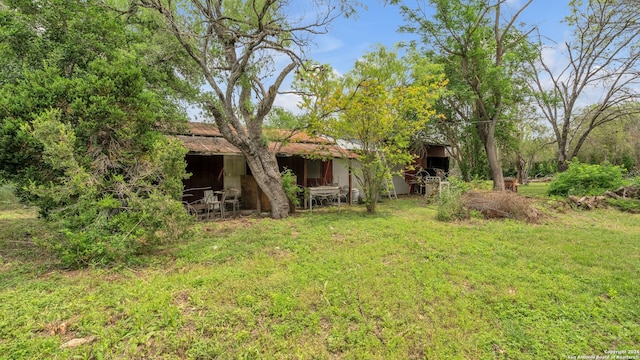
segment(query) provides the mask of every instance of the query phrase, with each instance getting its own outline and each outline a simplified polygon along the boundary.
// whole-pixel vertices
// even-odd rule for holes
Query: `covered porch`
[[[267,212],[271,210],[269,202],[258,186],[242,153],[221,136],[213,124],[191,123],[186,134],[174,135],[185,144],[189,151],[186,156],[187,172],[191,174],[190,178],[183,180],[184,187],[183,202],[188,204],[205,199],[205,192],[212,191],[220,193],[232,190],[239,190],[238,201],[241,212]],[[276,154],[279,170],[290,169],[296,176],[297,185],[303,188],[312,188],[322,186],[345,186],[351,188],[354,183],[347,168],[340,159],[349,156],[325,138],[311,137],[305,134],[299,134],[290,138],[286,143],[272,142],[272,149]],[[302,198],[301,204],[307,204]]]

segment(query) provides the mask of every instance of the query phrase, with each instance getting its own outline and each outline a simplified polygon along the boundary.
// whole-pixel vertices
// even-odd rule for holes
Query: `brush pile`
[[[533,205],[532,200],[522,196],[517,193],[508,191],[470,191],[463,195],[463,201],[467,210],[474,210],[479,212],[486,218],[505,218],[516,219],[529,222],[535,222],[540,218],[540,213]]]
[[[570,195],[568,198],[571,203],[576,207],[582,209],[589,210],[608,206],[608,199],[623,200],[640,200],[640,186],[636,185],[631,185],[629,186],[621,187],[614,191],[607,191],[601,196],[576,196]]]

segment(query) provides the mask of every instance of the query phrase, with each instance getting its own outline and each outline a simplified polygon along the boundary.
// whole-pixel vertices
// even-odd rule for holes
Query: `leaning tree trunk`
[[[268,145],[261,145],[254,147],[247,145],[240,145],[240,149],[243,153],[255,179],[257,184],[269,200],[271,207],[271,217],[275,219],[280,219],[288,216],[290,209],[289,202],[284,191],[281,176],[275,155],[269,150]]]

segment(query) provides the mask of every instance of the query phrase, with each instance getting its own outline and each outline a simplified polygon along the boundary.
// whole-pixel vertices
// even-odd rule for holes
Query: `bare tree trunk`
[[[568,168],[568,163],[566,159],[567,158],[562,155],[559,155],[558,157],[557,164],[558,172],[563,172],[567,170]]]
[[[559,149],[557,157],[557,162],[558,172],[563,172],[567,170],[568,168],[568,161],[570,160],[568,157],[567,152],[564,146],[563,145],[559,145]]]
[[[495,129],[497,121],[495,117],[490,120],[479,121],[476,127],[482,141],[484,145],[493,181],[493,190],[503,191],[505,188],[501,165],[499,160],[495,135]],[[479,118],[482,119],[489,119],[485,111]],[[485,108],[479,106],[481,110]]]
[[[505,190],[504,181],[502,170],[498,156],[495,135],[492,131],[484,142],[487,156],[493,181],[493,189],[496,190],[501,191]]]
[[[260,188],[270,201],[271,207],[271,217],[275,219],[280,219],[288,216],[290,209],[289,202],[283,190],[282,178],[278,170],[279,169],[275,155],[265,146],[256,149],[252,149],[248,147],[242,147],[241,150],[245,156],[248,164],[257,183]]]
[[[516,170],[516,178],[519,184],[525,184],[528,182],[527,178],[528,176],[526,172],[526,162],[521,153],[517,153]]]

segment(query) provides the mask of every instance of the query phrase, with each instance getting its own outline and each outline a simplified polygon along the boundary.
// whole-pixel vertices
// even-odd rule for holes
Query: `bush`
[[[57,255],[64,267],[77,268],[88,266],[101,266],[119,263],[128,263],[145,250],[153,246],[185,238],[186,231],[192,219],[184,210],[180,202],[158,192],[154,192],[143,198],[130,196],[126,207],[122,206],[120,201],[107,194],[100,199],[83,198],[64,211],[55,212],[51,214],[48,222],[55,234],[45,240],[39,240],[38,244],[51,250]]]
[[[55,111],[33,121],[34,135],[41,143],[43,148],[43,161],[57,173],[55,180],[44,183],[32,182],[27,189],[55,234],[49,238],[38,242],[58,255],[64,266],[72,268],[128,262],[149,247],[178,239],[185,233],[191,220],[179,200],[182,194],[182,180],[186,175],[184,157],[187,151],[180,142],[150,130],[144,132],[147,143],[130,145],[130,148],[118,147],[109,149],[110,158],[101,154],[94,155],[87,161],[82,153],[75,149],[76,139],[72,126],[61,122]]]
[[[581,196],[588,195],[598,195],[603,194],[606,190],[611,190],[623,185],[623,169],[619,167],[606,164],[602,165],[594,165],[584,164],[577,162],[571,162],[567,171],[557,174],[550,184],[548,191],[548,195],[566,196],[571,195]]]
[[[440,221],[454,221],[468,218],[468,213],[465,208],[462,195],[463,191],[455,186],[449,191],[441,191],[438,202],[436,219]]]
[[[300,206],[300,200],[298,196],[303,190],[297,185],[297,178],[291,169],[285,168],[281,174],[283,186],[284,191],[288,199],[292,204],[296,206]]]

